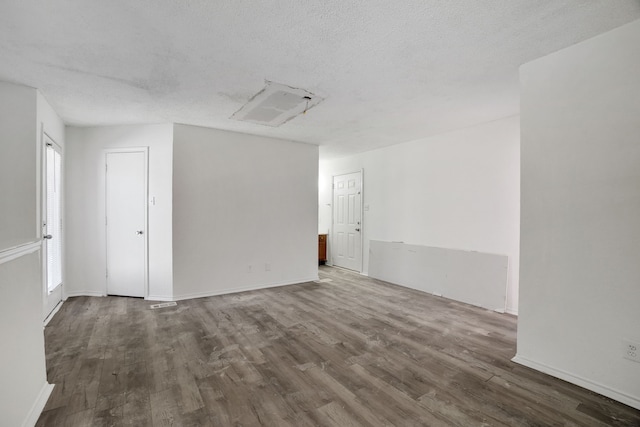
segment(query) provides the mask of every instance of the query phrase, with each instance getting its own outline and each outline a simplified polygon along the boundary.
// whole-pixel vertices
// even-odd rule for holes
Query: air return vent
[[[280,126],[295,117],[306,112],[314,106],[321,102],[323,98],[317,96],[305,90],[267,81],[265,88],[258,93],[246,104],[239,110],[230,117],[233,119],[274,127]]]
[[[167,307],[176,306],[177,304],[177,302],[168,302],[164,303],[161,303],[150,305],[150,308],[153,309],[163,308]]]

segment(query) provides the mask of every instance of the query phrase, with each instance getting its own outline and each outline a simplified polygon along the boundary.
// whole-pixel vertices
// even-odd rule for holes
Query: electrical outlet
[[[629,341],[631,340],[623,339],[623,357],[630,360],[640,363],[640,343]]]

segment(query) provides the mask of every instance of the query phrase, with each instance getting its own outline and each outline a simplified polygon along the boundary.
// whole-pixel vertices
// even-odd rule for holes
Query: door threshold
[[[348,272],[363,275],[367,276],[360,271],[351,269],[348,269],[350,268],[334,265],[327,265],[327,267],[333,268],[341,270]]]

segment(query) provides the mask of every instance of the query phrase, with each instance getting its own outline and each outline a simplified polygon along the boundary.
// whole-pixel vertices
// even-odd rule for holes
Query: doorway
[[[44,181],[43,204],[44,219],[43,224],[43,235],[45,244],[43,245],[44,285],[43,320],[47,318],[62,301],[62,149],[48,135],[44,134],[43,177]]]
[[[361,272],[362,266],[362,171],[333,176],[333,194],[332,251],[332,262],[335,266]]]
[[[105,154],[105,217],[106,239],[106,290],[108,295],[115,295],[137,297],[147,297],[147,170],[148,148],[133,148],[129,149],[108,150]]]

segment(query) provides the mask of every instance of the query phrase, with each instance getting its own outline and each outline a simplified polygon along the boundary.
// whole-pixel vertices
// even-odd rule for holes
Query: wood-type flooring
[[[319,277],[332,281],[302,284],[235,294],[181,301],[174,307],[150,309],[150,300],[118,297],[80,297],[68,299],[45,329],[48,381],[57,385],[36,425],[42,426],[462,426],[640,426],[640,411],[511,362],[516,347],[516,318],[378,281],[343,270],[322,266]]]

